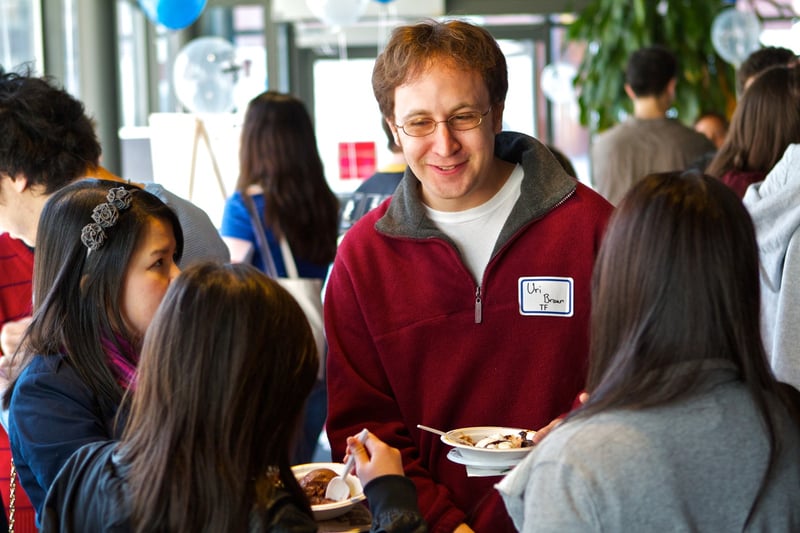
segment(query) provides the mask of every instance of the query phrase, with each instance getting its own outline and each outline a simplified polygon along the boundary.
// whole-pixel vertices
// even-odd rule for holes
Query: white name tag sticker
[[[528,316],[550,316],[571,317],[573,313],[573,293],[574,279],[569,277],[519,277],[519,298],[520,314]]]

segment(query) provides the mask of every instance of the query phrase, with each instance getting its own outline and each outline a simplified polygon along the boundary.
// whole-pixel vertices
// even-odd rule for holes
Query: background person
[[[402,150],[395,140],[395,134],[391,129],[386,121],[382,119],[381,125],[387,139],[387,147],[391,155],[390,161],[368,178],[355,190],[342,210],[342,215],[340,223],[340,236],[366,213],[379,205],[393,194],[404,174],[406,163]]]
[[[800,391],[776,381],[768,367],[759,331],[759,264],[753,223],[738,198],[715,178],[698,173],[650,175],[635,185],[616,210],[598,259],[593,286],[592,344],[586,403],[549,434],[498,486],[519,531],[797,531],[800,522]]]
[[[616,205],[635,182],[650,173],[685,169],[708,153],[714,150],[713,144],[703,135],[684,125],[676,119],[665,116],[674,101],[678,70],[677,60],[672,52],[661,46],[652,46],[635,51],[628,60],[625,73],[625,90],[633,103],[633,115],[624,121],[597,135],[591,145],[590,152],[592,183],[596,190],[612,203]]]
[[[81,444],[117,438],[124,426],[124,414],[116,421],[123,393],[132,385],[143,334],[167,288],[179,271],[175,261],[181,256],[183,239],[180,225],[173,211],[148,192],[111,181],[83,179],[53,192],[41,213],[36,242],[33,318],[23,341],[24,350],[12,356],[21,359],[21,374],[5,393],[4,404],[9,407],[8,431],[18,478],[39,515],[47,489],[64,462]],[[99,228],[98,213],[110,214]]]
[[[790,66],[798,62],[798,56],[791,50],[783,47],[768,46],[759,49],[751,53],[740,66],[736,73],[737,89],[737,93],[741,96],[760,73],[775,66]]]
[[[703,112],[695,121],[693,126],[696,131],[706,136],[714,145],[717,150],[724,142],[729,128],[729,124],[726,118],[717,112]]]
[[[324,280],[336,253],[338,230],[338,200],[326,181],[311,119],[303,103],[291,95],[268,91],[254,98],[248,105],[242,129],[239,159],[240,171],[235,193],[226,201],[220,233],[230,250],[231,261],[251,263],[263,271],[266,267],[257,246],[257,239],[245,201],[245,196],[251,197],[262,224],[278,276],[284,278],[287,274],[279,242],[280,235],[285,236],[295,260],[299,277]],[[321,375],[308,399],[304,421],[293,457],[294,464],[310,462],[326,417],[325,377]]]
[[[302,412],[302,406],[316,379],[318,360],[316,345],[301,308],[282,287],[249,265],[198,265],[185,271],[170,288],[146,335],[129,420],[121,441],[90,444],[78,450],[61,471],[48,494],[42,532],[81,533],[113,531],[223,532],[234,531],[273,531],[316,532],[318,527],[290,466],[291,439]],[[363,446],[349,437],[347,449],[357,457],[356,466],[373,514],[373,531],[407,533],[426,531],[416,506],[413,484],[403,476],[399,454],[370,434]]]
[[[800,66],[792,67],[779,66],[763,71],[751,84],[739,101],[733,115],[730,130],[725,142],[709,165],[706,173],[717,177],[730,187],[742,198],[749,185],[761,181],[780,159],[788,146],[793,143],[800,143]]]
[[[484,424],[539,429],[569,410],[584,386],[592,264],[612,207],[597,194],[567,174],[545,145],[526,135],[500,132],[508,84],[506,61],[497,43],[485,29],[455,19],[445,23],[430,21],[396,28],[373,68],[373,89],[382,114],[401,145],[409,168],[391,200],[370,211],[344,235],[328,283],[325,304],[325,327],[330,348],[328,365],[329,401],[328,434],[335,460],[343,455],[342,442],[366,424],[381,439],[401,451],[406,475],[416,483],[420,507],[432,531],[510,532],[515,531],[493,486],[496,477],[466,477],[464,466],[447,460],[447,448],[435,437],[416,428],[416,423],[447,429]],[[520,292],[528,286],[543,292],[520,302]]]

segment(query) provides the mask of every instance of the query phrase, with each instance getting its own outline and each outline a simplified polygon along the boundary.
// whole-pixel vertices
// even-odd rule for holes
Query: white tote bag
[[[327,347],[324,335],[322,293],[322,280],[315,278],[303,278],[299,277],[295,260],[289,244],[282,233],[279,240],[283,260],[288,277],[278,277],[274,260],[269,247],[264,229],[256,210],[254,203],[249,195],[243,194],[244,201],[248,210],[260,254],[264,263],[264,270],[267,275],[274,279],[293,296],[303,311],[308,321],[317,346],[320,364],[317,377],[321,381],[324,377]]]

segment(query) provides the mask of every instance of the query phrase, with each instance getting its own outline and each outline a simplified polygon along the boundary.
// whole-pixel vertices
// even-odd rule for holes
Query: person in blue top
[[[248,104],[242,129],[239,158],[240,170],[235,192],[226,202],[220,232],[230,251],[231,262],[248,262],[265,272],[265,263],[259,251],[257,238],[247,204],[251,199],[263,228],[278,277],[288,276],[279,244],[281,236],[288,242],[297,267],[299,277],[324,280],[337,250],[339,207],[338,200],[326,181],[311,119],[302,101],[290,95],[268,90],[257,96]],[[293,456],[293,463],[310,462],[327,413],[324,377],[320,376],[308,400],[303,433]]]
[[[33,318],[14,357],[22,360],[11,368],[23,369],[4,395],[4,404],[9,407],[8,434],[19,480],[37,512],[38,522],[45,495],[61,466],[77,448],[87,443],[119,438],[125,422],[125,408],[121,406],[124,393],[132,387],[143,336],[170,283],[180,271],[175,262],[182,256],[183,238],[180,223],[172,210],[152,194],[136,187],[105,180],[81,179],[53,193],[40,215],[36,241]]]
[[[242,130],[239,159],[240,171],[235,193],[226,201],[220,232],[230,251],[232,262],[249,262],[263,271],[264,265],[244,199],[245,194],[253,199],[266,234],[279,276],[287,275],[277,240],[281,234],[285,235],[295,258],[300,276],[324,279],[336,253],[338,216],[338,200],[327,183],[317,148],[313,126],[304,104],[293,96],[272,91],[267,91],[253,99],[248,105]]]

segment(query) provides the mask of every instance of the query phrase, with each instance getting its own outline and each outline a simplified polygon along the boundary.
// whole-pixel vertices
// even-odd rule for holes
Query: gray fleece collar
[[[495,247],[495,252],[523,226],[531,221],[542,217],[573,194],[577,186],[577,180],[567,174],[546,146],[532,137],[517,132],[502,132],[495,137],[495,155],[506,161],[522,165],[524,175],[521,187],[521,194],[502,230]],[[419,192],[420,182],[408,166],[403,178],[385,214],[375,225],[378,231],[389,236],[424,239],[433,237],[447,239],[427,217]]]

